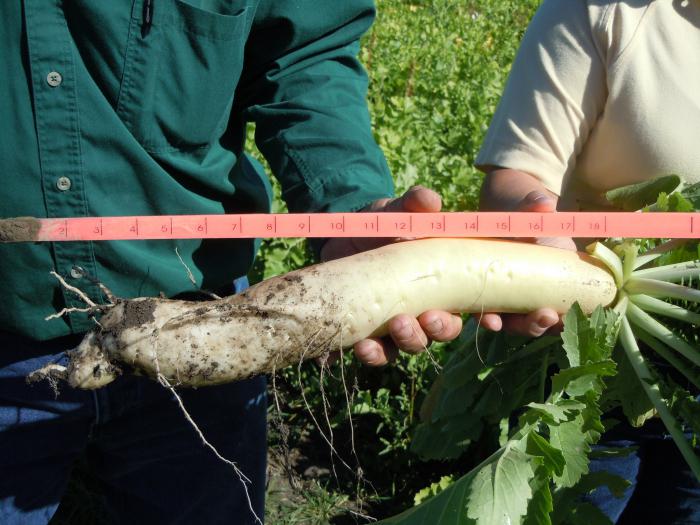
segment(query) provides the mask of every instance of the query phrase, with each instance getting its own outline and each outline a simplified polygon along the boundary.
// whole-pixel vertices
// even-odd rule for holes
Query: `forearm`
[[[282,185],[282,196],[291,211],[355,211],[378,199],[393,196],[393,182],[385,159],[372,134],[370,116],[366,101],[367,76],[358,58],[359,40],[371,25],[375,12],[372,0],[356,0],[352,2],[320,2],[313,0],[282,2],[270,0],[262,3],[264,9],[257,12],[246,53],[246,70],[235,98],[244,118],[256,123],[256,143]]]
[[[551,198],[556,202],[559,197],[549,190],[534,176],[522,171],[494,166],[484,168],[486,174],[482,185],[480,199],[480,209],[485,211],[514,210],[520,206],[526,196],[535,190]]]

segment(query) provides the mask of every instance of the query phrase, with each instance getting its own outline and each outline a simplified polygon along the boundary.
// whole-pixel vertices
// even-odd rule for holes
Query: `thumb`
[[[546,213],[556,211],[557,201],[556,199],[540,191],[536,190],[527,194],[519,203],[515,211]],[[568,237],[541,237],[531,239],[535,244],[555,247],[568,250],[576,251],[576,246],[573,240]]]
[[[439,212],[441,208],[441,199],[438,193],[422,186],[413,186],[400,197],[384,202],[381,211],[392,212]]]
[[[551,212],[556,211],[557,200],[538,190],[534,190],[527,194],[520,202],[517,206],[515,211],[534,212]]]

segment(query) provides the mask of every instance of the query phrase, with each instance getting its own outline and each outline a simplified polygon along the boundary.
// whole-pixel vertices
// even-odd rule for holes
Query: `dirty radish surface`
[[[0,242],[27,242],[36,241],[41,227],[41,223],[38,219],[31,217],[19,217],[12,219],[0,219]]]
[[[85,336],[65,370],[54,367],[51,373],[80,388],[96,388],[111,382],[119,373],[134,372],[154,377],[161,375],[173,384],[199,386],[235,381],[274,370],[347,347],[366,337],[384,335],[388,319],[401,312],[416,315],[433,308],[456,312],[529,312],[541,307],[550,307],[563,314],[577,300],[588,313],[598,305],[609,305],[618,293],[612,275],[588,255],[553,248],[499,240],[451,239],[426,239],[387,245],[378,249],[310,267],[261,282],[241,294],[209,302],[194,302],[149,298],[116,301],[100,319],[100,326]]]

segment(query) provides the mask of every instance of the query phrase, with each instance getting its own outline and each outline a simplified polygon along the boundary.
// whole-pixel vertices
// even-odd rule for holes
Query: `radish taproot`
[[[65,369],[57,365],[34,374],[35,379],[47,373],[65,379],[74,387],[97,388],[111,382],[124,368],[153,377],[161,375],[173,384],[195,386],[225,383],[272,371],[349,346],[366,337],[385,335],[388,320],[399,312],[417,315],[432,308],[457,312],[529,312],[545,306],[564,314],[575,301],[588,313],[598,306],[613,303],[618,292],[613,275],[597,260],[585,254],[529,244],[499,240],[453,239],[425,239],[396,243],[348,257],[316,265],[263,281],[238,295],[207,302],[193,302],[155,298],[120,300],[106,308],[97,326],[72,353],[70,365]]]

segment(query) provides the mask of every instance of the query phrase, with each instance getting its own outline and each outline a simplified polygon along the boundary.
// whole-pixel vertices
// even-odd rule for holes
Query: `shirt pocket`
[[[154,2],[153,24],[149,32],[143,32],[142,1],[135,2],[117,110],[118,115],[135,138],[145,149],[151,152],[205,148],[222,134],[227,124],[236,86],[241,74],[245,41],[250,28],[250,8],[219,5],[221,9],[214,11],[196,7],[181,0],[162,0]]]

